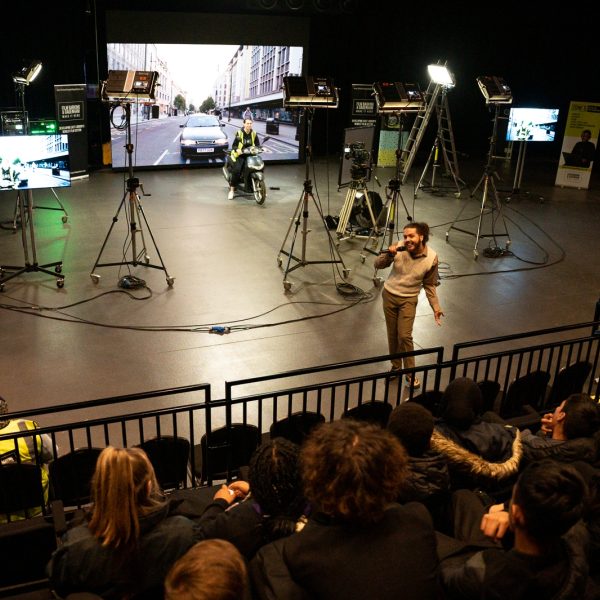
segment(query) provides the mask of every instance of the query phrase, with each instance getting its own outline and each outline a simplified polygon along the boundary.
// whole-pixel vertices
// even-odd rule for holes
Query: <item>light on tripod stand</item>
[[[39,74],[42,68],[42,62],[38,60],[31,61],[23,61],[23,65],[12,77],[15,84],[28,85],[34,81]]]
[[[454,78],[452,74],[445,65],[435,64],[431,64],[427,67],[430,79],[433,83],[447,87],[455,87],[455,82]]]
[[[481,76],[476,79],[481,92],[485,99],[487,104],[512,104],[512,94],[510,88],[501,77],[493,76]]]

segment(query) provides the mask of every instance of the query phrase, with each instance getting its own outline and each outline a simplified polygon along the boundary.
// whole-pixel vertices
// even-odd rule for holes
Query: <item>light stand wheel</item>
[[[281,256],[278,256],[277,259],[277,263],[278,267],[281,267],[282,265],[282,260]]]
[[[292,288],[292,283],[284,279],[283,284],[285,291],[290,291]]]
[[[63,288],[64,286],[64,278],[61,278],[56,280],[56,284],[58,288]]]
[[[475,249],[474,248],[473,253],[474,260],[477,260],[479,255],[478,251],[479,250]]]
[[[446,231],[445,235],[445,239],[446,243],[449,243],[449,231]]]
[[[55,270],[56,273],[61,273],[62,271],[62,265],[57,265],[54,270]]]
[[[94,284],[98,284],[100,280],[101,276],[97,274],[92,273],[90,276]]]
[[[361,253],[360,257],[361,263],[365,264],[366,257],[364,253]]]
[[[380,288],[383,283],[383,279],[380,277],[377,276],[373,278],[373,282],[375,286],[375,287]]]
[[[169,287],[173,287],[175,279],[176,278],[171,277],[167,277],[166,280],[167,283]]]
[[[61,220],[62,220],[62,223],[67,223],[68,219],[68,217],[67,216],[63,216]]]
[[[351,270],[352,269],[346,268],[345,267],[342,271],[343,275],[343,278],[346,279],[349,277]]]

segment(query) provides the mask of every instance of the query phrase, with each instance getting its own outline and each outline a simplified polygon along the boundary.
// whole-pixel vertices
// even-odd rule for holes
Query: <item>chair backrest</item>
[[[548,372],[540,370],[534,370],[516,379],[510,384],[505,396],[502,401],[499,415],[503,418],[509,418],[518,416],[524,413],[523,405],[528,405],[537,411],[542,409],[545,398],[550,375]]]
[[[45,503],[42,482],[41,466],[30,463],[9,463],[0,465],[0,518],[10,520],[10,514],[25,511],[25,517],[29,511],[38,512]]]
[[[325,422],[325,417],[320,413],[307,411],[294,413],[284,418],[273,423],[270,428],[270,438],[282,437],[299,445],[301,444],[313,428],[319,424]]]
[[[228,480],[238,475],[240,467],[248,465],[250,458],[260,442],[260,431],[256,426],[249,424],[238,424],[234,423],[229,426],[222,427],[202,436],[200,444],[201,450],[201,482],[223,479]],[[198,472],[198,465],[195,470]]]
[[[567,398],[572,394],[582,392],[584,384],[592,369],[592,364],[587,361],[578,361],[560,369],[556,376],[546,403],[544,408],[553,408],[561,404],[561,402]]]
[[[153,466],[158,481],[163,490],[176,489],[185,485],[187,478],[190,450],[190,444],[188,440],[184,438],[171,436],[165,436],[148,440],[138,446],[144,450]]]
[[[386,427],[392,409],[392,405],[386,402],[378,401],[374,401],[361,404],[351,409],[346,410],[343,414],[341,418],[351,418],[357,420],[368,422],[372,424],[377,424],[384,428]]]
[[[81,448],[72,451],[51,461],[49,465],[51,494],[53,498],[62,500],[64,506],[79,506],[91,502],[91,481],[95,470],[98,457],[103,449],[97,448]]]
[[[476,382],[482,394],[482,404],[481,413],[492,411],[494,411],[496,401],[500,395],[501,386],[499,382],[491,380],[484,380]]]
[[[443,392],[439,390],[428,390],[430,391],[425,391],[408,399],[407,402],[413,402],[422,406],[431,412],[434,417],[439,417],[441,412],[440,408]]]

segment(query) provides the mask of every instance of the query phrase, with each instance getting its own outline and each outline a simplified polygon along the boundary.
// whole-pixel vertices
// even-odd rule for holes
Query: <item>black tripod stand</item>
[[[497,126],[499,114],[499,104],[496,104],[493,122],[493,127],[487,159],[483,174],[470,195],[472,199],[479,188],[483,188],[482,193],[481,204],[476,234],[461,228],[455,226],[466,206],[465,203],[446,232],[446,241],[449,241],[449,232],[452,229],[475,236],[475,241],[473,251],[474,259],[477,259],[479,254],[477,248],[480,237],[487,237],[495,239],[497,237],[507,237],[506,245],[504,252],[508,251],[511,242],[506,223],[502,211],[502,203],[499,197],[495,182],[499,177],[494,167],[495,146],[497,138]],[[490,189],[493,196],[493,202],[490,208],[492,232],[488,234],[481,233],[482,221],[486,207],[488,196]],[[504,228],[504,232],[497,232],[493,230],[497,219],[501,217]]]
[[[284,273],[283,282],[284,290],[290,290],[293,284],[287,280],[288,274],[299,267],[303,267],[309,264],[341,264],[344,280],[348,277],[350,270],[345,265],[327,226],[321,207],[316,201],[312,193],[312,182],[310,176],[312,125],[314,110],[308,107],[305,112],[307,120],[307,134],[305,178],[302,193],[284,239],[277,258],[278,266],[282,265],[282,254],[288,257]],[[307,235],[311,231],[308,227],[308,219],[309,213],[308,208],[309,200],[313,201],[328,238],[331,260],[317,260],[310,261],[306,259],[306,247]],[[301,234],[302,238],[301,257],[294,256],[294,249],[301,221],[302,219],[302,229]],[[293,233],[289,251],[283,250],[293,228]],[[291,265],[292,260],[297,264]]]
[[[145,194],[139,179],[133,176],[133,167],[132,163],[133,145],[131,141],[131,103],[123,103],[126,119],[126,149],[128,156],[128,175],[126,191],[120,203],[93,267],[90,276],[94,283],[99,283],[100,275],[96,274],[95,270],[100,267],[128,265],[135,266],[141,265],[164,271],[168,286],[173,286],[174,278],[169,275],[147,220],[137,190],[138,186],[142,191],[142,195],[147,196],[151,194]],[[129,229],[131,237],[131,243],[132,259],[117,262],[99,263],[112,231],[126,200],[128,200],[128,206]],[[149,234],[161,265],[151,264],[147,249],[142,226],[142,219]],[[140,250],[137,249],[137,237],[139,233],[143,245]]]
[[[405,211],[407,221],[411,222],[413,219],[408,210],[401,193],[401,176],[400,178],[402,150],[397,148],[396,153],[396,167],[395,177],[391,179],[385,189],[386,201],[377,222],[385,222],[385,231],[389,234],[381,236],[381,242],[378,248],[377,240],[378,234],[378,228],[374,227],[364,245],[360,260],[364,263],[366,259],[366,251],[376,256],[393,243],[394,233],[400,231],[398,213],[399,203],[400,201]],[[383,280],[377,276],[377,269],[375,269],[373,281],[378,286]]]

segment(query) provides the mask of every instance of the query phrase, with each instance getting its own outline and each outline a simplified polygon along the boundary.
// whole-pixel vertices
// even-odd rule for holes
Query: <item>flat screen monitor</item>
[[[512,107],[510,110],[506,141],[534,141],[551,142],[555,140],[559,109],[555,108],[526,108]]]
[[[283,82],[286,76],[303,74],[304,46],[170,43],[111,43],[107,43],[107,62],[109,71],[157,71],[158,81],[154,99],[137,97],[133,92],[121,101],[130,103],[132,139],[134,146],[134,166],[139,167],[223,165],[245,118],[251,118],[260,143],[267,138],[262,156],[264,162],[287,162],[300,160],[299,130],[302,125],[301,109],[284,106]],[[122,103],[111,108],[111,125],[112,167],[119,169],[127,166],[128,158],[125,148],[126,127],[123,120],[125,109]]]
[[[65,133],[61,135],[24,135],[0,136],[0,190],[23,190],[45,188],[57,188],[71,185],[68,137]]]

